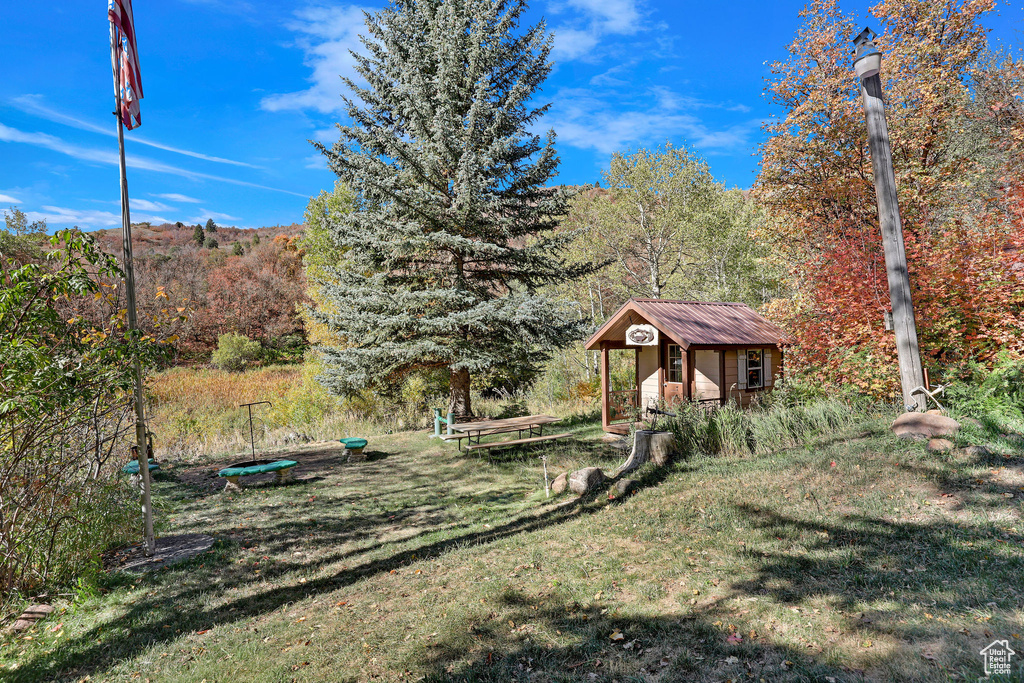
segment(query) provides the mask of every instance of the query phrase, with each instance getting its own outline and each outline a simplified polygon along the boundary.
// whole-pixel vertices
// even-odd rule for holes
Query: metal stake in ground
[[[888,132],[884,109],[882,87],[879,75],[881,55],[871,40],[875,34],[868,27],[853,40],[856,47],[854,66],[861,84],[862,101],[866,117],[878,209],[893,316],[893,324],[896,340],[904,406],[909,410],[927,411],[927,402],[915,319]]]
[[[248,418],[250,434],[250,442],[252,455],[252,459],[255,463],[256,458],[255,455],[255,443],[252,410],[252,406],[257,405],[266,404],[272,406],[272,403],[268,401],[261,401],[245,404],[240,404],[239,407],[247,407],[248,411]]]

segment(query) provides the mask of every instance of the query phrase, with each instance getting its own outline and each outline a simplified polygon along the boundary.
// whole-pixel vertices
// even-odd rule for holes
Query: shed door
[[[666,348],[666,355],[664,393],[665,403],[669,405],[685,400],[685,386],[686,369],[684,359],[684,353],[681,347],[675,344],[668,344]]]
[[[694,354],[694,399],[699,401],[713,399],[717,400],[721,398],[720,365],[719,351],[697,350]]]

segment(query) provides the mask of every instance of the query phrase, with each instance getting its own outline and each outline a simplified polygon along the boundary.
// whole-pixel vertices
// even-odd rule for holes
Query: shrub
[[[228,333],[218,336],[218,347],[212,355],[211,362],[215,367],[232,372],[241,371],[259,357],[261,349],[259,342],[250,339],[243,335],[235,333]]]
[[[991,372],[981,366],[976,366],[969,381],[954,383],[948,387],[946,393],[950,407],[959,413],[978,418],[995,417],[1019,422],[1024,420],[1024,359],[1014,358],[1007,354],[1001,354]]]
[[[159,357],[159,349],[150,341],[126,333],[118,301],[99,286],[98,278],[120,278],[115,259],[100,252],[93,239],[75,231],[62,231],[51,240],[63,248],[48,255],[44,261],[19,266],[0,253],[0,420],[6,437],[0,440],[0,596],[6,597],[69,583],[111,546],[126,542],[140,529],[137,496],[116,474],[127,451],[135,361],[151,366]],[[92,323],[73,313],[84,302],[99,307]]]
[[[219,246],[217,239],[209,235],[208,234],[205,238],[203,245],[209,249],[217,249]]]

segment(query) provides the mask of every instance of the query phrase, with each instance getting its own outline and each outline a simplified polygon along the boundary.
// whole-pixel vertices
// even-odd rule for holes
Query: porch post
[[[725,406],[727,401],[728,393],[728,389],[726,383],[726,363],[725,358],[726,354],[725,350],[721,349],[718,351],[720,359],[720,405]],[[740,397],[740,402],[743,400]]]
[[[694,359],[692,349],[686,349],[686,379],[685,394],[688,400],[693,401],[693,395],[692,387],[694,379]]]
[[[610,375],[609,350],[607,346],[607,342],[601,342],[601,396],[602,418],[602,426],[606,431],[610,425],[610,409],[609,398],[610,386]]]

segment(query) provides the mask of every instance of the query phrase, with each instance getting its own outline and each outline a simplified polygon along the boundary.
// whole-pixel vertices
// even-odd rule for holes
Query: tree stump
[[[634,445],[629,457],[616,471],[616,476],[634,471],[650,460],[659,467],[667,464],[675,450],[675,444],[674,435],[670,432],[659,432],[651,430],[637,430],[634,435]]]
[[[672,457],[676,452],[676,444],[674,434],[671,432],[662,431],[652,433],[650,444],[650,458],[653,463],[658,466],[665,466],[670,462]]]

